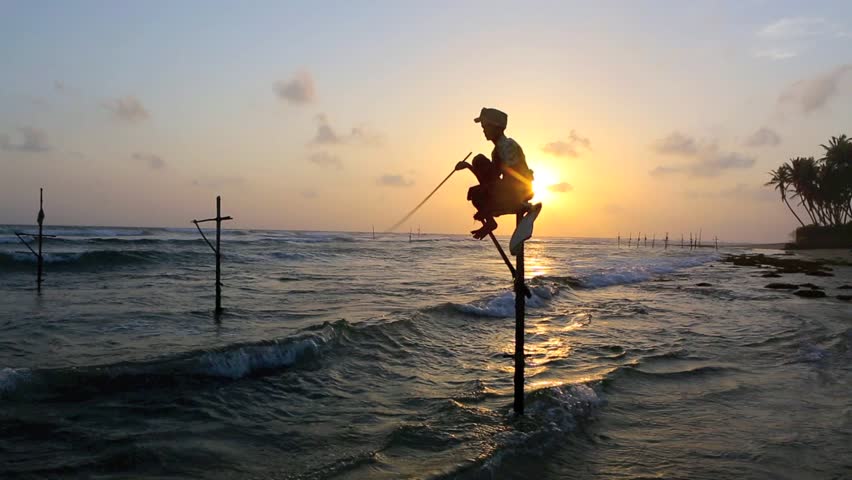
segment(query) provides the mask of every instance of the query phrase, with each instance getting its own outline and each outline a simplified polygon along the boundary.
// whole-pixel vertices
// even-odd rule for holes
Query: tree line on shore
[[[792,158],[776,169],[769,172],[771,179],[765,185],[772,186],[779,191],[782,201],[803,227],[811,225],[835,228],[852,225],[852,141],[845,134],[838,137],[831,137],[827,145],[822,144],[823,156],[817,160],[813,156]],[[810,220],[807,224],[789,202],[798,199],[798,205],[806,212],[805,220]]]

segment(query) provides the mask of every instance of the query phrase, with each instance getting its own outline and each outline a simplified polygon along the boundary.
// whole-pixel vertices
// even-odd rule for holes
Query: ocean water
[[[784,282],[819,284],[830,297],[808,300],[766,288],[758,269],[719,262],[723,253],[744,253],[750,249],[618,248],[612,240],[540,238],[527,243],[526,275],[534,296],[528,300],[526,328],[526,416],[512,415],[514,304],[509,273],[490,243],[460,236],[424,235],[409,242],[408,235],[230,230],[223,233],[223,315],[214,317],[214,257],[194,229],[49,227],[43,289],[35,292],[35,263],[11,232],[19,227],[0,227],[0,478],[395,479],[645,479],[852,479],[852,304],[834,298],[852,281],[850,267],[834,267],[834,278],[785,275]]]

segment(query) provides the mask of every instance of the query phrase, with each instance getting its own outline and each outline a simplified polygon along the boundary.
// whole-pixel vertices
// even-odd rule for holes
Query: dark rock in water
[[[712,284],[704,282],[699,283],[695,284],[695,286],[700,287],[708,287],[712,286]]]
[[[820,290],[800,290],[793,292],[793,294],[804,298],[819,298],[826,297],[826,293]]]
[[[840,289],[845,290],[849,289],[852,289],[852,285],[843,285],[837,288]]]
[[[744,254],[740,255],[728,255],[721,260],[737,266],[749,266],[761,268],[770,267],[775,267],[778,273],[804,273],[816,276],[832,276],[827,272],[832,270],[826,266],[827,261],[814,261],[795,258],[783,258],[761,254]]]
[[[766,284],[765,288],[772,289],[781,289],[794,290],[798,289],[798,286],[793,284],[781,283],[771,283],[767,285]]]
[[[811,271],[805,272],[805,275],[823,277],[829,277],[834,276],[834,274],[827,272],[819,270],[813,270],[815,271]]]
[[[823,288],[814,284],[810,283],[803,283],[805,284],[800,284],[799,287],[804,288],[809,288],[815,290],[822,290]]]
[[[778,278],[782,277],[782,275],[778,273],[774,272],[769,272],[771,273],[766,273],[761,275],[761,277],[766,278]]]
[[[852,301],[852,295],[839,295],[838,294],[837,299],[844,301]]]

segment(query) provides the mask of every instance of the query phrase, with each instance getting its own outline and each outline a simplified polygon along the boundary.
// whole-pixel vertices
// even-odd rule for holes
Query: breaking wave
[[[290,338],[254,343],[229,345],[220,349],[196,351],[149,361],[74,368],[43,369],[7,368],[0,369],[0,398],[45,394],[49,396],[71,397],[140,389],[161,386],[165,387],[192,382],[203,382],[207,379],[220,379],[235,380],[264,372],[293,366],[322,354],[324,350],[335,343],[349,326],[344,320],[334,323],[328,323]]]

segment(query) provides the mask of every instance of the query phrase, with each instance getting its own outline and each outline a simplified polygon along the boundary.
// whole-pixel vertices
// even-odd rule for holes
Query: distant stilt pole
[[[43,222],[45,215],[43,209],[43,188],[40,188],[40,207],[37,220],[39,226],[38,239],[37,271],[37,290],[40,292],[41,285],[43,280],[43,257],[42,253],[43,233]]]
[[[665,250],[667,250],[669,241],[669,236],[668,232],[666,232],[665,243],[664,251]]]
[[[694,246],[693,237],[692,231],[690,234],[690,250],[692,250]]]
[[[375,229],[373,225],[372,228],[372,239],[375,240]]]
[[[620,234],[619,232],[617,239],[617,245],[620,249],[621,237],[620,239]]]
[[[647,235],[645,235],[644,238],[644,246],[647,247]]]
[[[409,238],[409,243],[413,242],[412,241],[412,230],[410,227]]]
[[[632,232],[631,232],[629,237],[628,240],[628,249],[632,244]]]
[[[697,239],[697,247],[699,248],[701,247],[702,229],[700,229]]]
[[[715,240],[715,250],[718,251],[718,238],[716,235]]]
[[[655,248],[655,232],[652,237],[652,248]]]
[[[515,332],[515,350],[514,361],[515,365],[514,382],[514,403],[513,407],[514,411],[517,415],[523,415],[524,411],[524,376],[525,360],[524,356],[525,306],[524,255],[524,245],[521,244],[519,252],[516,257],[516,272],[514,285],[515,295],[516,331]],[[516,216],[516,224],[520,224],[524,214],[518,213]]]
[[[640,245],[641,235],[641,233],[640,231],[637,235],[637,249]]]

